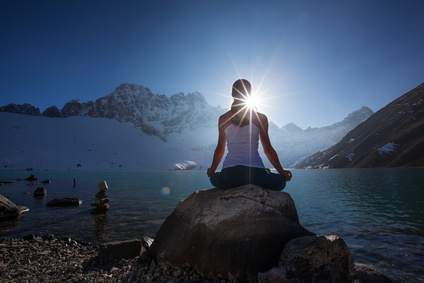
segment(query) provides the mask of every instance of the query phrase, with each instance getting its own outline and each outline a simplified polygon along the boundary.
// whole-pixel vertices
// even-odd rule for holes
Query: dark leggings
[[[262,187],[266,189],[279,191],[284,189],[286,182],[284,177],[279,174],[269,172],[263,168],[248,167],[239,165],[232,167],[224,168],[222,171],[213,173],[210,177],[211,184],[221,189],[227,189],[237,187],[248,184],[253,184]]]

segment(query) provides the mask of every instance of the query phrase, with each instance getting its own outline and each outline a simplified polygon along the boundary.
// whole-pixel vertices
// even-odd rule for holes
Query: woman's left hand
[[[286,181],[290,181],[292,177],[292,173],[290,171],[286,170],[284,170],[282,175],[285,179]]]

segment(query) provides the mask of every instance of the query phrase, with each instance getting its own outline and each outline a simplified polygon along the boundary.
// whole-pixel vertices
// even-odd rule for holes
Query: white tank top
[[[259,135],[260,131],[252,122],[247,125],[242,127],[232,124],[225,129],[225,134],[227,142],[227,149],[228,151],[223,163],[222,169],[239,165],[247,166],[250,167],[265,168],[261,158],[258,151]]]

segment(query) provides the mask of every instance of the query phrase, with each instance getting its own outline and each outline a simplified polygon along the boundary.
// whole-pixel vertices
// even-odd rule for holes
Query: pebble
[[[224,280],[217,276],[209,278],[204,278],[194,270],[187,267],[173,267],[162,264],[157,264],[153,261],[146,261],[146,257],[137,257],[133,259],[106,259],[98,257],[98,246],[65,238],[57,239],[52,234],[44,237],[30,235],[24,239],[10,238],[0,238],[0,282],[100,282],[175,282],[238,282]]]

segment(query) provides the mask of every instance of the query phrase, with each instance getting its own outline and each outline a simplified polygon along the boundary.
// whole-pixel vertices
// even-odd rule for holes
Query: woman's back
[[[225,130],[225,134],[227,142],[227,146],[228,152],[226,156],[223,164],[223,168],[225,168],[240,165],[260,168],[264,168],[264,165],[258,151],[259,141],[259,135],[260,131],[259,128],[252,123],[249,123],[248,125],[241,127],[234,124],[230,124]]]

